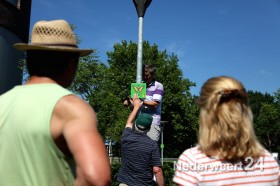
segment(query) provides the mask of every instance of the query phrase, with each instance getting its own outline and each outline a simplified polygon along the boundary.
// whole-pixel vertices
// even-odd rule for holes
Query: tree
[[[273,104],[263,103],[260,109],[260,113],[256,120],[257,127],[256,130],[258,136],[260,140],[269,151],[277,151],[277,148],[279,148],[280,142],[280,114],[279,116],[280,110],[275,103]]]
[[[102,94],[104,90],[103,89],[102,87],[105,79],[106,79],[106,73],[107,69],[106,65],[99,60],[99,56],[97,54],[97,50],[94,50],[93,53],[87,56],[83,57],[80,58],[77,71],[76,76],[69,90],[75,93],[85,100],[92,106],[93,106],[94,110],[98,113],[98,108],[100,107],[96,107],[94,106],[100,104],[100,100],[94,98],[98,95]],[[103,125],[99,125],[99,129],[101,134],[105,134],[105,126]]]
[[[279,100],[279,89],[277,93],[273,96],[267,93],[263,94],[259,92],[248,91],[248,92],[250,103],[254,117],[254,121],[256,134],[258,138],[263,145],[265,147],[270,151],[279,152],[280,154],[280,114],[279,116],[280,111]]]
[[[260,92],[256,91],[249,90],[248,93],[249,100],[250,104],[250,106],[254,115],[255,120],[258,117],[262,103],[273,103],[274,99],[274,97],[267,93],[264,94]]]
[[[280,87],[274,94],[274,96],[275,100],[274,100],[276,104],[280,107]]]
[[[147,41],[143,41],[143,64],[154,64],[157,68],[157,78],[164,86],[165,94],[163,99],[162,114],[162,120],[167,121],[164,131],[165,147],[166,151],[165,156],[170,157],[178,157],[181,152],[196,143],[197,121],[198,110],[194,103],[193,98],[189,91],[191,86],[195,86],[195,84],[187,79],[184,79],[182,72],[179,68],[177,56],[173,54],[168,55],[166,51],[159,51],[157,44],[151,45]],[[91,101],[92,106],[98,111],[98,118],[100,125],[105,126],[104,135],[111,138],[115,141],[119,141],[127,118],[130,112],[130,109],[123,106],[122,103],[122,98],[126,97],[130,91],[130,84],[136,81],[136,70],[137,48],[137,44],[132,42],[123,41],[114,45],[114,51],[111,52],[107,52],[109,66],[102,82],[99,88],[99,92],[95,91],[95,93],[88,97]]]

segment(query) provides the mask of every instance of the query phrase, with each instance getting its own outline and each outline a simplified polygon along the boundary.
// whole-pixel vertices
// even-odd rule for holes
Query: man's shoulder
[[[147,143],[148,143],[153,146],[157,146],[158,145],[156,141],[151,139],[147,134],[142,133],[142,137],[144,142]]]
[[[125,127],[123,132],[129,132],[129,133],[133,132],[133,129],[130,127]]]
[[[122,138],[123,138],[132,133],[133,133],[133,129],[130,127],[125,127],[122,134]]]
[[[154,81],[154,82],[147,86],[147,90],[159,90],[163,91],[164,88],[162,83],[158,82],[159,81]]]
[[[128,133],[136,135],[140,137],[146,138],[147,136],[149,140],[150,139],[147,135],[143,133],[139,132],[134,129],[133,129],[130,127],[125,127],[123,131],[123,134],[127,134]]]
[[[81,98],[73,94],[69,94],[71,95],[66,95],[60,98],[55,107],[54,114],[58,114],[58,116],[59,116],[66,119],[68,118],[70,120],[68,121],[76,119],[80,121],[84,121],[86,123],[90,123],[90,120],[95,120],[95,112],[91,106],[85,101]]]
[[[151,138],[147,136],[147,134],[139,132],[135,130],[130,127],[125,127],[122,134],[123,138],[125,135],[127,138],[127,135],[137,136],[137,138],[143,138],[142,142],[143,141],[151,143],[154,143],[155,141],[151,139]]]
[[[163,90],[164,86],[163,88],[163,84],[157,81],[155,81],[154,86],[158,88],[156,89],[160,89]]]
[[[157,81],[155,81],[155,85],[159,85],[163,86],[163,84],[161,82]]]

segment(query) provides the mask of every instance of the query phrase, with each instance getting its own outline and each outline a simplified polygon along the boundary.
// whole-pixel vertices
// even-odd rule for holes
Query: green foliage
[[[164,162],[163,165],[162,170],[163,168],[163,172],[165,185],[171,186],[176,185],[173,183],[174,171],[175,173],[174,167],[174,163],[172,162]]]
[[[279,93],[279,89],[277,93],[273,96],[267,93],[263,94],[259,92],[248,91],[250,103],[254,116],[254,121],[256,134],[258,138],[265,148],[272,152],[280,152],[280,114]]]
[[[255,120],[258,117],[262,102],[263,103],[273,103],[274,97],[267,93],[264,94],[260,92],[256,91],[255,92],[251,90],[249,90],[248,93],[249,100],[251,109],[254,114]]]
[[[69,89],[75,93],[79,94],[80,96],[86,100],[88,100],[94,92],[101,90],[99,88],[102,83],[105,76],[106,68],[106,66],[98,60],[98,56],[95,50],[91,55],[83,57],[80,58],[79,63],[78,69],[74,81]]]
[[[106,138],[110,138],[119,143],[119,141],[130,110],[122,105],[122,99],[128,95],[130,91],[130,84],[136,81],[136,76],[137,44],[132,42],[122,41],[122,43],[118,43],[114,45],[114,51],[107,52],[109,68],[98,61],[95,53],[89,57],[83,58],[80,63],[78,73],[71,90],[77,93],[91,104],[97,113],[99,124],[99,128],[102,135]],[[165,156],[168,157],[178,157],[182,151],[194,144],[196,142],[197,122],[197,118],[198,110],[189,91],[191,86],[196,86],[193,82],[183,78],[182,72],[179,68],[177,55],[169,55],[164,51],[159,51],[157,45],[150,45],[146,40],[143,44],[143,64],[154,64],[157,68],[157,78],[164,86],[165,94],[163,99],[162,116],[162,120],[167,121],[164,131],[166,131],[164,137],[165,148],[174,150],[167,150]],[[174,149],[174,144],[177,148]]]
[[[117,186],[121,183],[119,182],[118,182],[117,178],[119,170],[121,166],[121,164],[119,163],[115,163],[111,164],[111,176],[112,174],[111,178],[112,178],[111,186]]]
[[[275,100],[274,100],[276,104],[280,107],[280,87],[274,94],[274,96]]]
[[[280,109],[274,104],[263,103],[260,109],[260,113],[257,119],[256,118],[257,129],[256,127],[257,134],[259,138],[266,148],[270,151],[277,151],[280,145]]]
[[[154,64],[157,68],[157,80],[163,84],[165,93],[163,98],[162,113],[162,121],[166,121],[164,138],[165,148],[173,150],[167,150],[165,156],[168,157],[178,157],[181,152],[192,145],[196,142],[197,118],[198,109],[193,103],[193,98],[189,91],[191,86],[195,86],[195,84],[187,79],[184,79],[182,72],[179,68],[177,55],[168,55],[166,51],[159,51],[157,45],[150,45],[148,41],[143,41],[143,64]],[[122,41],[122,43],[118,43],[114,45],[114,51],[108,53],[107,51],[109,67],[107,76],[108,80],[107,87],[105,88],[107,93],[111,97],[109,105],[110,111],[103,107],[102,112],[105,117],[105,112],[110,115],[111,119],[101,120],[108,126],[106,135],[109,135],[118,141],[122,131],[130,110],[121,106],[121,99],[128,95],[130,91],[130,84],[136,81],[137,51],[137,44],[132,42]],[[174,148],[175,145],[178,148]]]

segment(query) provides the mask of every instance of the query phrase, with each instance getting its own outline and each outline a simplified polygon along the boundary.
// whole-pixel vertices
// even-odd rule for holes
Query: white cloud
[[[262,75],[271,76],[273,74],[270,72],[265,70],[261,70],[260,72]]]
[[[45,0],[39,0],[39,4],[42,4],[42,8],[47,9],[53,9],[56,5],[53,1]]]
[[[183,43],[172,43],[166,46],[165,48],[166,48],[168,53],[173,53],[179,57],[177,58],[181,58],[185,57],[187,50],[188,47],[186,46],[188,45],[192,42],[185,42]]]

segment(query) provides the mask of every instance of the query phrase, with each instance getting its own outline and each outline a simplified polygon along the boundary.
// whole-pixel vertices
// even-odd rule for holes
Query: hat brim
[[[92,53],[94,51],[91,49],[81,49],[73,47],[63,46],[47,46],[35,44],[17,43],[13,45],[14,47],[15,48],[22,51],[34,50],[38,50],[55,51],[60,51],[71,52],[75,52],[79,53],[80,58],[81,57],[86,56]]]

